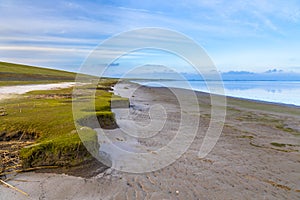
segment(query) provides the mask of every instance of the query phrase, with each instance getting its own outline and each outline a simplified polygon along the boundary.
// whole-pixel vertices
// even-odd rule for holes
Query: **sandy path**
[[[10,183],[29,193],[29,198],[2,186],[0,188],[0,199],[300,199],[300,171],[299,167],[300,159],[299,136],[294,135],[287,131],[276,128],[277,121],[283,121],[286,125],[296,128],[300,123],[300,116],[275,114],[262,111],[245,109],[229,104],[227,119],[223,132],[217,144],[211,153],[204,159],[200,159],[197,155],[210,120],[209,116],[210,112],[209,107],[205,106],[209,100],[206,95],[199,94],[199,101],[202,106],[200,128],[196,138],[186,153],[175,162],[167,167],[157,171],[141,174],[125,173],[110,169],[104,173],[90,179],[63,175],[51,174],[26,173],[17,175]],[[143,87],[135,92],[131,100],[132,107],[130,111],[132,119],[140,123],[147,123],[149,107],[158,103],[164,106],[168,115],[168,120],[166,125],[159,134],[151,138],[138,140],[138,144],[129,143],[129,147],[141,151],[154,149],[166,145],[176,132],[180,120],[179,107],[175,97],[166,89],[160,88],[156,89]],[[111,140],[121,142],[130,141],[130,137],[124,135],[120,129],[109,130]],[[116,92],[126,96],[133,86],[124,84],[119,86]],[[271,146],[272,142],[284,143],[289,145],[282,147]],[[195,113],[191,112],[188,120],[193,121]],[[122,114],[117,115],[117,121],[122,122]],[[17,179],[24,179],[29,182],[18,182]],[[132,147],[137,144],[138,148]],[[111,153],[108,149],[103,149]],[[139,165],[136,161],[134,164]]]
[[[38,90],[51,90],[59,88],[67,88],[75,85],[77,83],[73,82],[64,82],[62,83],[44,84],[26,85],[8,86],[4,86],[0,87],[0,100],[10,98],[16,95],[23,94],[24,94],[31,91]]]

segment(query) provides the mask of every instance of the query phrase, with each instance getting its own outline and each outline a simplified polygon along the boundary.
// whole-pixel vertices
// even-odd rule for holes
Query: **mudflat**
[[[6,181],[29,194],[29,197],[1,185],[0,189],[0,199],[300,199],[300,126],[300,108],[293,106],[278,105],[232,98],[227,98],[226,118],[223,130],[218,141],[210,153],[204,158],[199,158],[198,153],[211,120],[210,98],[208,94],[197,92],[198,105],[190,105],[192,111],[194,106],[200,105],[200,113],[188,112],[188,119],[191,123],[200,116],[198,131],[192,143],[185,153],[173,163],[159,170],[140,174],[123,172],[110,168],[93,177],[82,177],[51,173],[37,173],[33,172],[17,174],[13,179]],[[130,121],[146,125],[150,120],[149,111],[152,106],[159,105],[164,108],[166,115],[162,116],[166,122],[161,130],[155,135],[149,138],[139,138],[133,141],[131,137],[124,134],[120,128],[105,131],[109,134],[110,140],[117,142],[122,146],[130,150],[155,153],[155,150],[168,144],[176,134],[180,126],[181,116],[181,108],[176,97],[168,88],[157,88],[145,87],[129,83],[120,83],[115,88],[115,93],[125,96],[130,94]],[[117,123],[126,124],[126,120],[120,110],[115,109]],[[117,155],[108,148],[103,148],[103,143],[100,149],[110,155],[113,167]],[[188,98],[192,91],[175,89]],[[140,165],[139,160],[131,160],[132,165]],[[87,167],[81,171],[96,170]],[[102,140],[101,134],[99,135],[100,147]]]

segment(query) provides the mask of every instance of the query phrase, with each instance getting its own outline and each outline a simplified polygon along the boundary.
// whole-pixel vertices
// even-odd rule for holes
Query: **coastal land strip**
[[[178,159],[168,166],[156,171],[138,174],[123,172],[110,168],[93,173],[98,169],[86,167],[81,170],[94,175],[87,177],[82,173],[67,175],[65,170],[63,174],[56,174],[55,170],[41,173],[35,172],[17,173],[8,183],[17,187],[30,196],[26,196],[7,187],[0,187],[0,199],[234,199],[300,199],[300,171],[299,167],[300,159],[300,108],[288,106],[262,103],[233,98],[227,98],[227,112],[226,119],[221,136],[211,152],[204,158],[199,158],[198,153],[211,119],[210,94],[197,92],[198,104],[190,106],[200,106],[200,113],[189,112],[189,120],[192,121],[200,115],[199,129],[193,142],[186,152]],[[157,135],[146,139],[138,138],[138,145],[155,153],[155,149],[160,148],[167,144],[176,134],[180,125],[181,109],[176,96],[167,88],[156,88],[141,86],[126,81],[115,85],[115,94],[125,97],[130,94],[130,106],[129,111],[132,121],[138,123],[149,123],[149,110],[153,105],[158,104],[164,108],[167,115],[166,122],[164,126]],[[122,135],[121,129],[116,126],[106,132],[111,134],[111,139],[125,144],[128,143],[128,138]],[[194,91],[176,89],[187,98]],[[116,114],[116,122],[122,123],[124,119]],[[98,135],[101,150],[101,142]]]

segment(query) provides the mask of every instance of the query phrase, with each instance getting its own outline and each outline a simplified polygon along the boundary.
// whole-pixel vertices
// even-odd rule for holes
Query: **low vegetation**
[[[81,118],[75,121],[79,127],[87,126],[79,136],[75,126],[72,111],[72,88],[46,91],[36,91],[28,93],[21,98],[6,101],[3,108],[7,114],[1,117],[0,126],[0,130],[1,140],[35,140],[34,144],[25,147],[21,149],[20,154],[24,167],[31,167],[43,165],[76,165],[90,158],[90,153],[86,151],[84,143],[88,143],[97,151],[99,147],[96,133],[92,128],[95,128],[89,124],[84,124],[90,116],[96,115],[99,120],[100,124],[103,128],[112,128],[116,127],[113,114],[109,108],[112,100],[120,98],[105,90],[97,90],[94,101],[96,110],[86,107],[86,101],[91,101],[90,97],[82,95],[76,97],[82,104],[82,109],[78,111]],[[87,91],[89,86],[83,86]],[[106,85],[108,81],[104,81]]]
[[[271,143],[270,144],[277,147],[286,147],[286,144],[279,143],[275,142],[273,142]]]
[[[18,64],[4,62],[0,62],[0,86],[15,85],[34,84],[51,83],[74,81],[75,77],[76,77],[76,73],[69,72],[58,70],[49,69],[30,66]]]
[[[73,88],[60,89],[45,91],[32,91],[16,98],[1,101],[0,108],[0,140],[1,148],[5,146],[6,157],[9,157],[9,151],[13,149],[18,151],[18,155],[24,168],[55,165],[56,166],[72,166],[77,165],[89,160],[98,153],[99,146],[96,132],[91,128],[95,128],[87,122],[90,117],[96,116],[102,128],[115,128],[116,124],[110,106],[112,101],[117,100],[128,100],[114,95],[108,91],[117,80],[109,79],[103,79],[97,84],[86,84],[79,87],[85,92],[73,94]],[[7,86],[12,82],[14,84],[35,83],[61,82],[65,80],[74,81],[75,75],[74,73],[65,72],[0,62],[0,85],[4,77],[24,76],[21,81],[10,80],[5,82]],[[74,110],[72,108],[73,101],[78,103],[80,109]],[[11,148],[5,143],[13,143],[21,148]],[[91,98],[89,91],[95,91],[95,97]],[[76,112],[76,119],[73,118],[73,112]]]

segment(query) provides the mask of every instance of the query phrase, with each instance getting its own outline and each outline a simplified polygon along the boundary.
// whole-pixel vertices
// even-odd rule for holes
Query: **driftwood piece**
[[[0,182],[6,186],[19,192],[23,194],[24,195],[28,196],[30,195],[25,192],[11,185],[0,179]]]
[[[0,173],[0,176],[4,176],[10,174],[19,173],[32,171],[42,169],[51,169],[60,167],[58,166],[41,166],[39,167],[29,168],[17,170],[15,170],[7,172]]]

